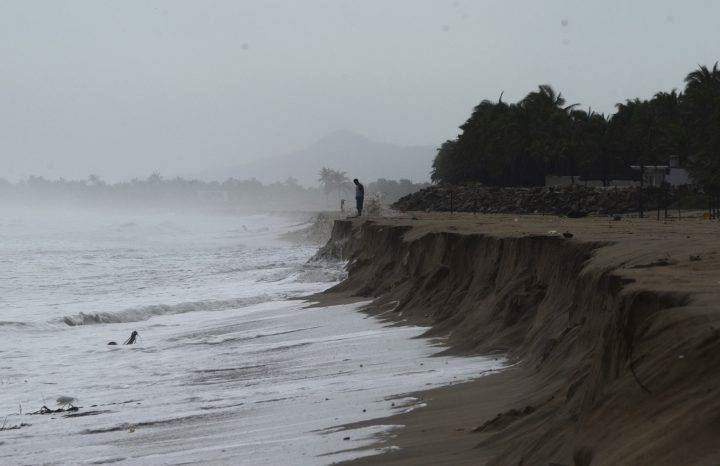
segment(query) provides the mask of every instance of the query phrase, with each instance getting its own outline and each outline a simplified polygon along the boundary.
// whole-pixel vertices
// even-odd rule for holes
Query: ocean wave
[[[221,311],[239,308],[268,301],[274,298],[268,295],[261,295],[252,297],[223,300],[219,300],[192,302],[186,302],[172,305],[164,304],[151,305],[125,309],[120,311],[113,312],[81,313],[62,317],[62,322],[69,326],[93,325],[102,324],[123,323],[144,321],[156,316],[187,313],[201,311]]]
[[[302,283],[324,283],[339,282],[346,278],[347,273],[342,262],[325,262],[319,263],[315,263],[306,263],[301,266],[296,268],[293,278],[295,282]]]
[[[306,267],[299,272],[295,277],[295,281],[299,283],[330,283],[342,281],[347,276],[347,272],[341,269],[335,269],[327,267],[315,268]]]
[[[13,327],[25,327],[29,326],[29,324],[24,322],[10,321],[0,321],[0,327],[6,326]]]

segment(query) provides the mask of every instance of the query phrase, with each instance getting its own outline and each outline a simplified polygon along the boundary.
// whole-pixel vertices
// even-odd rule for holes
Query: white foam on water
[[[485,358],[429,357],[439,350],[422,338],[423,327],[389,326],[356,310],[360,304],[317,308],[294,298],[326,288],[341,275],[338,267],[304,264],[314,251],[273,240],[292,220],[269,217],[230,217],[198,219],[148,217],[84,219],[83,226],[57,228],[44,217],[44,229],[29,231],[22,219],[0,224],[0,233],[7,240],[2,246],[0,305],[0,419],[7,427],[30,424],[18,429],[0,431],[0,464],[269,464],[318,465],[381,451],[373,447],[373,436],[393,427],[380,425],[347,431],[336,426],[388,416],[419,405],[407,393],[471,379],[501,366],[504,361]],[[73,397],[82,409],[72,414],[27,415],[44,404],[53,409],[58,396]],[[134,329],[141,335],[138,345],[121,345]]]

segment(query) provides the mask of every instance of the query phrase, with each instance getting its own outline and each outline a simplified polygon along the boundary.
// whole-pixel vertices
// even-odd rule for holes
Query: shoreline
[[[416,214],[411,217],[337,221],[327,247],[319,253],[349,258],[347,279],[324,294],[324,299],[371,299],[386,319],[430,326],[427,337],[448,336],[449,353],[485,355],[505,351],[515,367],[468,382],[419,393],[428,406],[368,423],[406,426],[378,439],[378,447],[399,446],[384,454],[359,458],[346,464],[578,464],[720,464],[720,449],[714,445],[713,413],[720,412],[720,399],[713,393],[719,376],[720,320],[712,310],[720,301],[715,272],[720,266],[715,240],[716,223],[694,219],[664,223],[649,220],[567,219],[545,216]]]

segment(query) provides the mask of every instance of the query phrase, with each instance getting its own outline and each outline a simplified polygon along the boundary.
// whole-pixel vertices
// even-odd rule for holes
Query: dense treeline
[[[223,181],[208,182],[178,177],[166,178],[156,173],[146,178],[109,184],[94,174],[83,180],[48,179],[43,177],[33,176],[19,182],[10,182],[0,178],[0,203],[15,205],[30,204],[46,205],[55,203],[78,204],[103,208],[121,208],[236,209],[259,211],[266,210],[299,210],[303,211],[337,209],[340,205],[333,199],[328,199],[322,188],[301,186],[294,178],[269,184],[263,184],[255,179],[242,179],[230,178]],[[392,202],[405,195],[423,188],[428,184],[415,184],[405,180],[399,181],[380,179],[365,185],[369,196],[378,193],[384,202]]]
[[[630,170],[630,165],[665,164],[671,156],[678,156],[681,164],[689,168],[694,179],[699,183],[708,186],[720,184],[720,71],[716,62],[712,69],[702,66],[685,77],[685,91],[660,92],[648,100],[636,99],[617,104],[615,113],[609,116],[579,109],[576,104],[568,105],[562,95],[546,84],[516,103],[485,101],[476,106],[470,118],[459,128],[463,131],[456,140],[447,140],[439,149],[433,164],[432,181],[452,184],[479,182],[489,186],[542,186],[546,175],[579,175],[588,179],[600,179],[606,185],[613,179],[632,179],[639,174]]]

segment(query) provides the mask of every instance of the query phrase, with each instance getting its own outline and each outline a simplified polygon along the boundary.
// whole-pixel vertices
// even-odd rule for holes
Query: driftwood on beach
[[[47,406],[43,405],[40,409],[34,412],[27,413],[30,415],[40,415],[53,414],[60,413],[75,412],[79,411],[79,407],[71,406],[64,408],[62,407],[54,410],[47,407]]]

